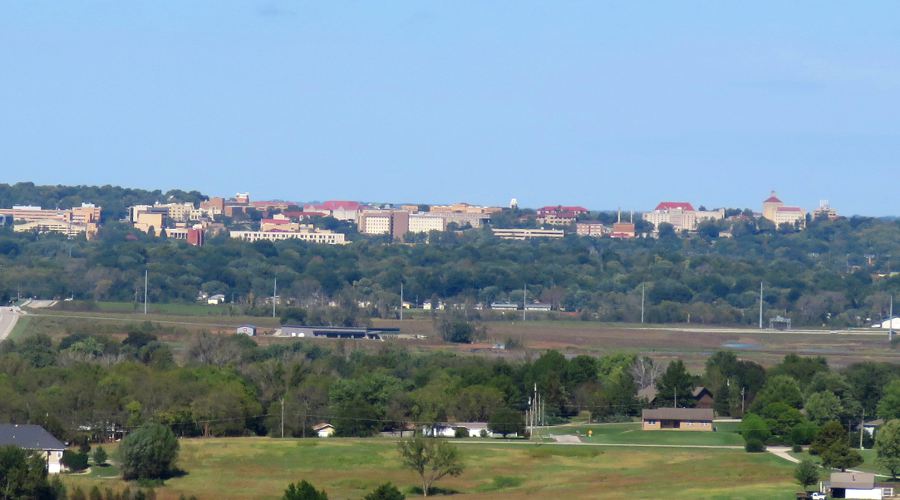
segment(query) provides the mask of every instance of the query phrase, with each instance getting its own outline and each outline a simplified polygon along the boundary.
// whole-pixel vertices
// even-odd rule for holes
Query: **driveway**
[[[4,340],[11,333],[17,322],[19,315],[12,307],[2,307],[0,310],[0,341]]]

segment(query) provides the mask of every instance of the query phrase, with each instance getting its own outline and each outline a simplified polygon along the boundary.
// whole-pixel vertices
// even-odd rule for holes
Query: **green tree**
[[[501,434],[504,438],[510,434],[514,434],[523,435],[525,430],[524,414],[508,407],[503,407],[494,411],[488,422],[488,427],[494,434]]]
[[[417,473],[422,481],[423,496],[427,496],[434,483],[447,475],[458,476],[463,472],[464,466],[457,448],[444,440],[434,439],[429,439],[418,436],[413,438],[399,442],[398,447],[403,464]]]
[[[819,480],[819,467],[812,461],[807,459],[800,462],[795,469],[794,473],[794,477],[801,486],[806,489],[811,485],[816,484]]]
[[[895,419],[887,422],[878,430],[875,440],[875,448],[877,456],[876,462],[891,473],[892,477],[896,479],[900,470],[900,420]]]
[[[327,500],[328,498],[326,493],[323,491],[316,490],[314,486],[305,480],[303,480],[298,483],[293,483],[289,484],[282,497],[282,500]]]
[[[99,446],[93,450],[92,457],[95,465],[104,465],[108,459],[108,455],[106,451],[101,447],[103,446]]]
[[[119,453],[123,476],[126,479],[154,479],[163,478],[172,472],[179,448],[179,444],[173,432],[167,427],[160,424],[150,423],[139,428],[127,436],[122,442]]]
[[[798,382],[792,377],[785,375],[777,375],[768,379],[754,401],[753,408],[757,410],[775,402],[781,402],[798,409],[802,407],[803,403],[802,394]]]
[[[837,468],[844,472],[849,468],[855,467],[863,463],[863,459],[860,453],[856,449],[851,449],[845,441],[834,443],[831,447],[827,448],[821,455],[823,465],[827,467]]]
[[[43,457],[14,446],[0,446],[0,489],[0,498],[7,499],[53,499],[58,498],[65,499],[65,494],[59,495],[48,481],[45,461]]]
[[[885,386],[883,395],[877,406],[877,413],[879,417],[887,421],[900,418],[900,379],[895,379]]]
[[[664,373],[657,382],[657,399],[661,406],[674,406],[677,394],[678,407],[693,407],[694,401],[691,397],[693,386],[693,380],[691,376],[687,371],[684,364],[680,359],[670,362]]]
[[[389,482],[380,485],[374,490],[365,496],[363,500],[405,500],[405,495],[395,486]]]
[[[757,440],[763,442],[768,439],[771,435],[768,425],[762,417],[755,414],[749,413],[744,416],[740,425],[740,431],[745,441]]]
[[[818,424],[822,424],[826,422],[839,419],[843,411],[843,408],[840,399],[832,392],[822,391],[814,393],[808,397],[805,407],[806,413],[810,420]]]
[[[836,442],[842,441],[847,442],[847,434],[842,425],[836,421],[832,421],[825,424],[820,430],[813,441],[809,451],[813,454],[819,454],[824,453],[826,449]]]
[[[70,470],[77,472],[85,470],[88,466],[88,453],[78,452],[70,450],[64,450],[61,462],[64,466]]]

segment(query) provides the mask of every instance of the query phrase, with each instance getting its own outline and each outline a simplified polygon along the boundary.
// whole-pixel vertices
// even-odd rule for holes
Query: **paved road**
[[[19,315],[12,307],[4,307],[0,309],[0,341],[4,340],[11,333],[17,322]]]

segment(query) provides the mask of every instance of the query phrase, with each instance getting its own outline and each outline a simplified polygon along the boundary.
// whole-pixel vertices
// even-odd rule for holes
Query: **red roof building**
[[[665,202],[665,201],[658,204],[655,210],[660,211],[672,210],[676,209],[680,209],[684,211],[693,211],[695,210],[691,203],[687,202]]]

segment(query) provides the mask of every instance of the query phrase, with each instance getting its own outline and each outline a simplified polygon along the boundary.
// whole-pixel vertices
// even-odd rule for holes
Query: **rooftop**
[[[669,202],[665,201],[658,204],[655,210],[660,211],[666,210],[681,209],[685,211],[694,211],[694,208],[691,203],[687,202]]]
[[[10,424],[0,424],[0,445],[11,445],[30,450],[65,450],[65,445],[42,427],[38,425]]]
[[[854,489],[872,489],[875,485],[875,475],[871,473],[849,472],[836,472],[831,474],[830,479],[830,484],[831,488]]]
[[[657,409],[646,409],[642,411],[642,419],[667,420],[705,420],[712,421],[714,417],[713,409],[689,408],[659,408]]]

